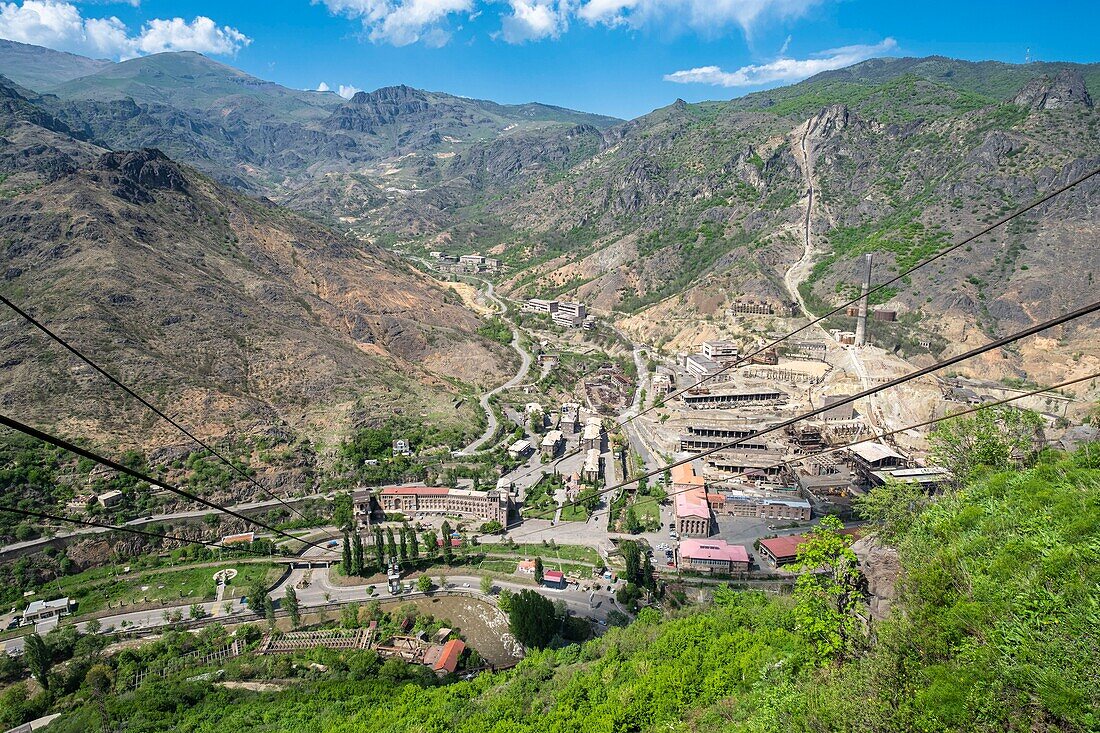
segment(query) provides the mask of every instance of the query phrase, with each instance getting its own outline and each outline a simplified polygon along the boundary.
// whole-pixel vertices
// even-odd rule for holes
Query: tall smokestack
[[[866,327],[868,304],[868,293],[870,288],[870,284],[872,260],[872,254],[868,252],[865,256],[865,274],[862,286],[855,335],[855,346],[862,346],[866,345]]]

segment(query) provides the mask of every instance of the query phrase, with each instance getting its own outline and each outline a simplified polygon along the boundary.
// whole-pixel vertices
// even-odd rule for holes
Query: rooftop
[[[679,549],[681,556],[693,559],[700,559],[716,561],[739,562],[748,563],[749,559],[746,548],[739,545],[731,545],[722,540],[696,539],[685,539],[680,544]]]
[[[433,670],[437,672],[442,672],[453,673],[457,668],[459,659],[462,653],[465,649],[465,644],[460,640],[454,639],[449,641],[444,645],[441,653],[432,666]]]
[[[849,451],[869,463],[877,462],[889,458],[894,458],[900,460],[905,460],[903,456],[889,446],[879,443],[865,442],[850,446]]]
[[[383,488],[380,493],[383,495],[406,495],[429,496],[445,496],[453,490],[443,487],[411,486],[388,486]]]

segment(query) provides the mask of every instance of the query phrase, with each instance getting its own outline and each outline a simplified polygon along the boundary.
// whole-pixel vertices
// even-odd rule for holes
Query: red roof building
[[[808,539],[803,535],[797,534],[759,540],[760,551],[772,560],[774,564],[778,566],[791,563],[796,560],[798,548]],[[840,534],[849,536],[854,539],[858,537],[858,528],[841,530]]]
[[[544,573],[543,580],[544,585],[556,587],[560,588],[564,586],[565,582],[564,574],[562,572],[554,570],[549,570]]]
[[[449,641],[442,647],[442,651],[432,665],[433,671],[440,675],[451,673],[456,671],[460,657],[465,648],[465,644],[460,640],[454,639]]]

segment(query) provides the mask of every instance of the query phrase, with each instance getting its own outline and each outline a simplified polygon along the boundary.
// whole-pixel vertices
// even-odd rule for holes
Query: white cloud
[[[750,32],[755,24],[767,17],[781,18],[794,18],[803,15],[808,9],[823,0],[589,0],[578,10],[578,16],[591,24],[601,24],[613,27],[623,25],[636,29],[646,27],[677,31],[688,29],[705,36],[717,36],[732,26],[738,26],[746,33]]]
[[[209,17],[199,16],[188,22],[181,18],[149,20],[137,35],[131,35],[126,25],[116,17],[84,18],[76,5],[56,0],[24,0],[20,2],[0,2],[0,38],[38,45],[71,52],[118,58],[127,58],[148,53],[188,50],[204,53],[231,55],[251,43],[251,39],[236,29],[228,26],[218,26]]]
[[[137,48],[145,53],[188,50],[211,54],[232,55],[251,43],[251,39],[236,29],[228,26],[218,27],[213,20],[204,16],[198,16],[189,23],[178,17],[171,19],[155,19],[148,22],[143,26],[141,34],[135,39]]]
[[[508,0],[512,11],[511,15],[502,15],[502,36],[508,43],[519,43],[547,38],[558,38],[562,32],[568,28],[569,13],[573,10],[569,0]]]
[[[322,2],[331,12],[360,20],[368,37],[375,42],[388,42],[396,46],[405,46],[423,39],[428,45],[444,45],[450,37],[445,27],[450,16],[457,13],[471,13],[474,9],[475,0],[313,0]]]
[[[354,86],[341,84],[338,88],[338,95],[346,99],[349,99],[362,90]]]
[[[810,7],[826,0],[311,0],[317,4],[323,4],[333,13],[361,21],[366,37],[375,42],[386,42],[401,46],[419,41],[432,46],[444,45],[450,38],[449,24],[453,15],[464,14],[473,20],[488,6],[507,4],[511,12],[501,14],[501,31],[490,35],[510,43],[519,43],[558,37],[569,28],[570,20],[581,19],[591,25],[622,26],[635,29],[650,28],[676,32],[688,30],[709,37],[718,36],[732,27],[739,28],[748,34],[755,24],[767,18],[791,18],[803,15]]]
[[[326,92],[330,91],[330,88],[325,81],[321,81],[316,88],[315,91],[320,92]]]
[[[744,87],[759,86],[771,83],[797,81],[825,71],[841,68],[894,50],[897,45],[895,39],[887,38],[875,45],[854,45],[823,51],[807,59],[780,58],[768,64],[744,66],[734,71],[727,72],[716,66],[707,66],[673,72],[664,76],[665,81],[680,83],[698,83],[729,87]]]

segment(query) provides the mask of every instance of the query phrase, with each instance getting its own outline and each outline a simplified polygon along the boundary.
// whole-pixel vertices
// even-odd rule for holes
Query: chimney
[[[859,305],[855,335],[855,346],[866,346],[866,327],[868,303],[868,292],[870,288],[872,257],[871,253],[865,254],[865,274],[862,286],[861,295]]]

